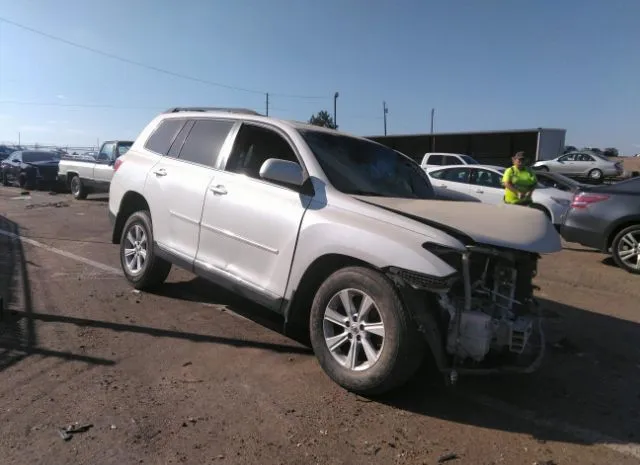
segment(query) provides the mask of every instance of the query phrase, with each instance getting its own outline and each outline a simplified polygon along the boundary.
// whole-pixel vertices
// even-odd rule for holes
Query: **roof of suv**
[[[242,120],[260,122],[278,123],[300,130],[311,130],[335,134],[339,134],[376,143],[378,143],[366,138],[352,134],[304,122],[293,120],[286,120],[263,115],[251,110],[239,108],[212,108],[208,107],[202,108],[181,108],[177,107],[169,110],[158,115],[161,119],[180,118],[204,118],[209,117],[213,118],[220,117]]]

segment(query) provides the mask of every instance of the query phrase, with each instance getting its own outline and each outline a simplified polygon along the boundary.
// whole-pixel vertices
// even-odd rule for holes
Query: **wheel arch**
[[[626,228],[630,226],[636,225],[640,225],[640,216],[635,216],[631,217],[627,217],[614,224],[607,235],[607,241],[605,245],[605,251],[608,251],[612,246],[615,238],[619,232]]]
[[[119,244],[124,226],[130,215],[136,211],[145,210],[149,211],[149,205],[143,195],[135,191],[127,191],[122,198],[115,221],[112,233],[112,244]]]

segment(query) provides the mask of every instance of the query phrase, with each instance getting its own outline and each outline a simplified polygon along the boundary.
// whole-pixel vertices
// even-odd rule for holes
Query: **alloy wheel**
[[[623,262],[632,269],[640,270],[640,231],[631,231],[623,236],[619,242],[617,252],[620,259]]]
[[[146,262],[148,251],[148,244],[146,232],[140,224],[133,224],[125,236],[124,252],[124,257],[125,265],[130,273],[134,275],[140,273],[144,268]]]
[[[343,367],[355,371],[363,371],[374,365],[380,357],[384,346],[385,328],[381,313],[372,298],[363,291],[355,289],[343,289],[334,295],[330,300],[324,312],[323,327],[325,342],[333,358]]]

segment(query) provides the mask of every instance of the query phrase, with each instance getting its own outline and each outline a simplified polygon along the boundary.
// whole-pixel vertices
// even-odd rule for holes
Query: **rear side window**
[[[427,164],[434,165],[443,165],[443,158],[445,158],[441,155],[431,155],[427,160]]]
[[[214,167],[221,148],[234,123],[230,121],[216,120],[208,119],[206,120],[197,120],[190,132],[180,152],[179,159],[211,167]]]
[[[166,119],[160,123],[160,124],[146,142],[145,147],[147,149],[158,154],[165,155],[167,154],[173,141],[180,130],[184,125],[186,120],[182,119]]]
[[[457,157],[451,156],[445,156],[444,159],[444,164],[447,165],[461,165],[462,163]]]

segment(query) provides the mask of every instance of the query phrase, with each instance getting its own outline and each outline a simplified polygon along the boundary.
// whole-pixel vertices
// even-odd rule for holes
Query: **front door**
[[[199,245],[196,263],[197,268],[238,282],[254,291],[252,296],[268,306],[275,305],[284,294],[300,225],[305,211],[312,198],[299,193],[299,188],[278,184],[262,179],[259,174],[262,165],[269,157],[301,163],[285,134],[266,126],[245,123],[240,129],[224,172],[217,174],[206,194],[201,224]]]

